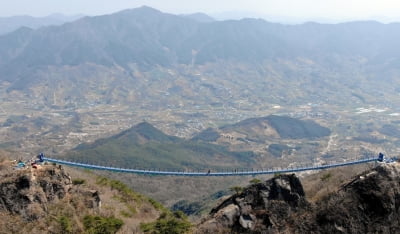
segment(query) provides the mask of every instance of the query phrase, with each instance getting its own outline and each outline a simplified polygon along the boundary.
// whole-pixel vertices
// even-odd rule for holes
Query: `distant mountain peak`
[[[215,19],[208,15],[203,13],[197,12],[198,13],[186,14],[182,15],[183,17],[191,19],[201,23],[207,23],[215,21]]]
[[[134,9],[142,10],[146,10],[151,11],[162,12],[157,9],[153,8],[149,6],[144,5],[142,6]]]
[[[134,13],[153,14],[161,14],[162,12],[154,8],[147,6],[143,5],[145,6],[143,6],[136,8],[129,9],[123,10],[115,13],[113,14],[126,13]]]
[[[142,122],[122,132],[114,137],[112,138],[124,138],[126,137],[134,142],[138,143],[142,142],[143,143],[147,141],[166,142],[172,142],[177,140],[179,138],[172,136],[168,135],[158,129],[149,123],[147,122]]]
[[[144,134],[151,131],[152,132],[156,132],[163,133],[158,129],[154,127],[154,126],[149,123],[145,121],[136,125],[132,128],[130,129],[138,133]]]

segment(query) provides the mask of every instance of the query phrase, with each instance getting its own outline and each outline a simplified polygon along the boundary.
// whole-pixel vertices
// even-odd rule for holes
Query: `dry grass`
[[[231,187],[236,186],[246,186],[253,177],[249,176],[216,177],[191,177],[169,176],[148,176],[123,173],[112,173],[96,171],[96,172],[107,177],[116,179],[121,181],[128,185],[135,190],[160,202],[165,206],[170,207],[178,201],[185,200],[193,202],[201,200],[216,192],[223,190],[227,190]],[[254,178],[265,180],[271,176],[260,176]]]
[[[99,183],[99,176],[88,170],[83,170],[67,167],[64,169],[69,173],[72,178],[79,179],[85,179],[85,183],[78,186],[81,187],[99,191],[101,200],[101,209],[96,212],[100,215],[108,217],[113,216],[124,221],[124,225],[119,232],[122,233],[138,233],[140,230],[140,223],[146,223],[151,222],[157,219],[160,213],[148,200],[149,199],[139,194],[134,193],[131,198],[128,198],[117,189],[113,189],[107,184]]]
[[[367,164],[357,165],[344,167],[329,169],[320,171],[314,174],[304,176],[301,180],[306,196],[307,200],[314,202],[320,200],[327,195],[332,192],[336,192],[340,187],[340,186],[349,181],[357,175],[369,169],[371,169],[374,164],[371,163]]]
[[[88,215],[106,217],[114,217],[123,221],[124,224],[117,233],[140,233],[140,224],[152,222],[156,220],[162,211],[148,198],[132,191],[122,184],[117,181],[108,180],[110,183],[102,184],[97,183],[98,176],[90,172],[67,167],[63,167],[72,179],[77,179],[84,182],[74,184],[65,197],[60,200],[57,199],[43,205],[47,207],[44,211],[41,204],[37,203],[31,204],[29,208],[32,213],[39,216],[34,222],[27,222],[19,215],[13,215],[5,211],[0,211],[0,233],[85,233],[85,228],[83,222],[84,217]],[[18,177],[30,173],[34,173],[36,177],[48,177],[48,172],[45,168],[51,169],[52,166],[46,166],[41,169],[32,169],[12,170],[11,161],[4,159],[1,163],[6,164],[7,170],[2,170],[2,182],[13,181]],[[101,201],[101,207],[93,207],[94,202],[91,190],[98,190]],[[34,194],[37,188],[32,187],[31,192]]]

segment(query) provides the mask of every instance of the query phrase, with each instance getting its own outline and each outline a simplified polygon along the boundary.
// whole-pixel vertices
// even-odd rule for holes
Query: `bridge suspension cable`
[[[84,168],[90,169],[111,171],[114,172],[120,172],[140,174],[151,175],[160,175],[183,176],[249,176],[262,175],[282,173],[299,172],[305,171],[320,170],[330,168],[359,164],[378,161],[377,157],[360,159],[344,162],[327,164],[323,165],[302,166],[300,167],[280,169],[253,170],[243,171],[222,172],[214,171],[200,172],[178,171],[172,171],[137,169],[131,169],[112,167],[103,166],[84,163],[73,162],[69,161],[45,157],[43,157],[43,161]]]

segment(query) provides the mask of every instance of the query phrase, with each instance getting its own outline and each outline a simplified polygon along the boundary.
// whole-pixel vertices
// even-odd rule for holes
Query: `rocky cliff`
[[[357,176],[351,181],[338,188],[338,191],[331,194],[323,198],[315,204],[312,212],[304,213],[303,221],[298,219],[294,222],[296,229],[291,229],[300,232],[335,233],[400,233],[400,163],[391,163],[389,164],[381,164],[373,169]]]
[[[230,197],[212,210],[208,218],[199,225],[197,231],[199,233],[398,233],[400,225],[400,163],[391,163],[389,164],[381,164],[376,167],[357,176],[352,180],[344,184],[335,191],[315,202],[308,202],[305,198],[304,191],[299,179],[294,175],[280,175],[261,183],[251,185],[241,192]]]
[[[135,192],[121,182],[99,176],[89,171],[83,171],[70,168],[64,168],[59,165],[47,164],[16,168],[12,161],[2,160],[0,166],[0,234],[7,233],[135,233],[142,233],[141,224],[152,223],[158,219],[162,211],[168,211],[155,201]]]
[[[233,195],[211,211],[210,219],[201,224],[198,233],[233,232],[240,233],[257,231],[258,230],[280,230],[285,227],[285,221],[300,209],[306,209],[309,205],[305,199],[303,188],[298,178],[294,174],[290,175],[280,175],[263,183],[254,184],[246,188],[243,192]]]
[[[79,188],[73,186],[71,178],[60,166],[50,165],[39,165],[35,168],[29,167],[16,170],[11,173],[5,173],[0,180],[0,211],[6,211],[12,214],[16,214],[22,216],[25,220],[30,221],[36,220],[47,215],[49,206],[62,200],[68,204],[72,203],[74,198],[80,197],[84,205],[88,208],[97,208],[101,205],[98,191]]]

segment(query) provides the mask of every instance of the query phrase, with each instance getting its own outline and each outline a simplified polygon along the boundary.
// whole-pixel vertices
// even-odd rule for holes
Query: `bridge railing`
[[[209,170],[201,171],[171,170],[143,169],[132,169],[113,167],[104,166],[85,163],[74,162],[65,160],[43,157],[44,161],[56,163],[65,165],[91,169],[112,171],[115,172],[136,173],[136,174],[159,175],[188,176],[235,176],[258,175],[298,172],[304,171],[319,170],[330,168],[352,165],[377,161],[376,157],[356,159],[350,161],[342,162],[333,162],[329,164],[316,164],[307,166],[291,167],[285,168],[259,169],[254,170],[254,168],[245,170],[243,169],[235,169],[231,171],[207,171]]]

